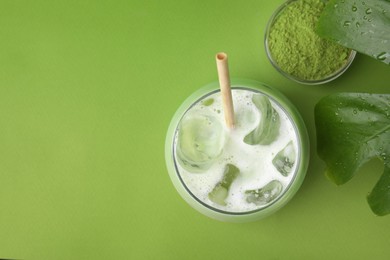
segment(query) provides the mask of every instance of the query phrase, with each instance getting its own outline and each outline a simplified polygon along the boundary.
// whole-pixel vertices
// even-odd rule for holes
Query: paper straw
[[[234,128],[234,112],[230,82],[228,64],[228,58],[226,53],[221,52],[216,54],[216,59],[220,88],[222,97],[223,109],[225,120],[226,126],[230,129]]]

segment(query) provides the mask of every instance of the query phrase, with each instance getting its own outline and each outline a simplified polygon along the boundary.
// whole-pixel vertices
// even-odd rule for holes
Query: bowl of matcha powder
[[[267,55],[272,65],[282,74],[288,78],[300,83],[313,85],[326,83],[338,77],[347,69],[354,59],[356,52],[352,50],[327,40],[319,37],[315,32],[316,24],[327,1],[315,0],[288,0],[277,9],[269,20],[266,30],[265,37],[265,46]]]

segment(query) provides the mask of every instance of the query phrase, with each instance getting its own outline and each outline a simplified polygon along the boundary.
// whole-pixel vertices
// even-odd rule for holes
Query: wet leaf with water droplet
[[[345,4],[341,4],[341,0],[329,0],[329,4],[324,9],[318,22],[316,31],[319,36],[338,43],[346,47],[367,55],[387,64],[390,64],[390,15],[390,0],[365,0],[365,2],[353,0],[345,0]],[[339,8],[333,8],[336,4]],[[351,26],[353,20],[355,26]]]
[[[349,181],[363,164],[375,157],[380,158],[384,163],[384,171],[381,177],[367,197],[368,202],[373,212],[378,215],[385,215],[390,214],[390,170],[390,123],[390,119],[387,115],[390,107],[390,94],[339,93],[324,98],[315,106],[315,121],[317,133],[317,151],[320,158],[324,160],[327,166],[326,173],[330,180],[339,185],[343,184]],[[335,115],[336,111],[340,111],[339,115]]]

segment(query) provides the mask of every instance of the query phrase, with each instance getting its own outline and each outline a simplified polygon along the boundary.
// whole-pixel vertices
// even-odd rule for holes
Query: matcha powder
[[[315,32],[316,23],[325,5],[321,0],[298,0],[289,4],[279,15],[270,29],[268,40],[268,47],[274,60],[282,70],[295,77],[306,80],[317,80],[322,79],[332,74],[340,69],[346,63],[350,50],[346,48],[319,37]]]

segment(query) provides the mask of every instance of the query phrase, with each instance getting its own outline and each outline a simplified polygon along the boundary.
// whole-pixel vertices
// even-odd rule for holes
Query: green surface
[[[325,164],[315,154],[314,106],[324,95],[341,91],[389,93],[390,72],[387,65],[360,54],[345,74],[331,83],[321,86],[304,86],[286,79],[275,70],[266,58],[262,37],[268,18],[282,1],[247,1],[243,2],[209,1],[140,1],[2,1],[0,5],[0,258],[40,259],[387,259],[390,252],[390,217],[378,217],[373,214],[364,199],[383,171],[381,161],[372,161],[365,165],[352,180],[339,188],[324,177]],[[214,54],[224,50],[229,56],[231,76],[254,79],[268,84],[280,90],[298,107],[308,127],[312,151],[308,174],[301,188],[289,204],[273,215],[258,222],[243,224],[223,223],[207,218],[191,208],[174,189],[165,167],[164,142],[170,119],[183,100],[200,87],[217,79]]]

